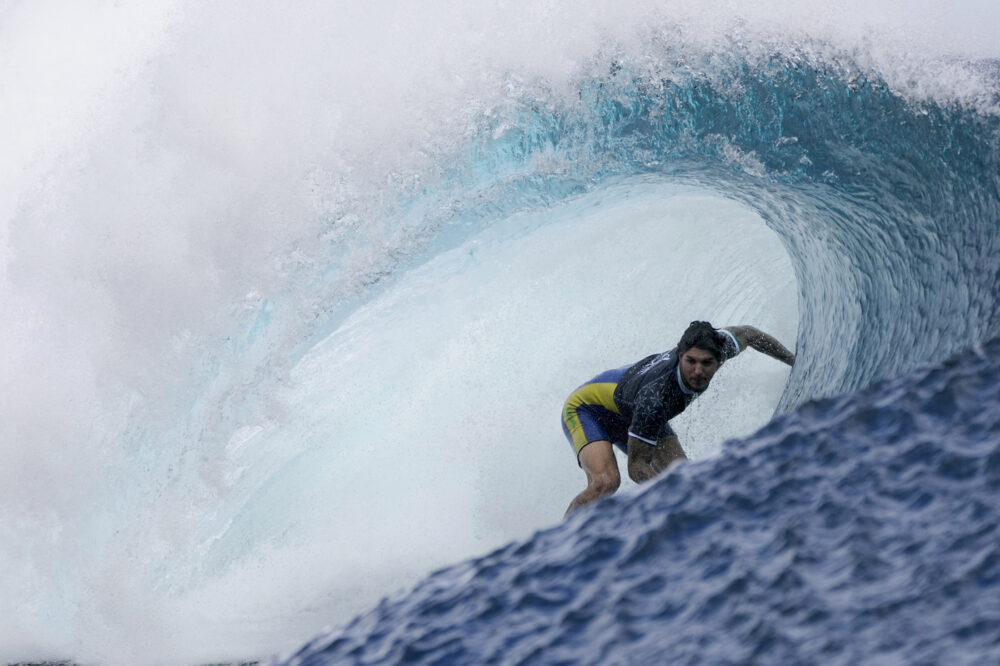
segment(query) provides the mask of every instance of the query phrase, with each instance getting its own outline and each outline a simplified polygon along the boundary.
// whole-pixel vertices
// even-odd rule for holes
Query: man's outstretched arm
[[[775,338],[752,326],[730,326],[725,328],[733,333],[741,343],[791,366],[794,364],[795,355],[786,348]]]

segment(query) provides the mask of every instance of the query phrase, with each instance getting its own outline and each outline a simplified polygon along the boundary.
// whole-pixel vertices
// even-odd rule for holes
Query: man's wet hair
[[[723,349],[724,341],[722,334],[718,333],[711,323],[704,321],[693,321],[686,329],[677,346],[677,354],[678,358],[691,348],[696,347],[709,352],[721,363],[723,359]]]

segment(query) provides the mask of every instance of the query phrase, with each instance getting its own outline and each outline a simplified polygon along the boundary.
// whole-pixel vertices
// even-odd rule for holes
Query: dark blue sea
[[[1000,541],[998,531],[1000,472],[1000,338],[939,363],[840,397],[810,402],[777,419],[748,439],[728,442],[721,457],[673,470],[637,497],[608,499],[562,524],[484,556],[434,573],[407,595],[387,600],[342,628],[319,637],[282,664],[857,664],[996,664],[1000,656]]]
[[[588,2],[503,3],[307,2],[284,5],[158,0],[138,5],[0,2],[0,162],[0,536],[0,662],[165,666],[253,662],[295,665],[1000,664],[1000,70],[997,9],[970,0],[940,8],[892,3]],[[797,353],[792,369],[752,350],[725,364],[705,394],[672,423],[690,460],[561,519],[585,481],[558,424],[565,396],[595,374],[673,347],[690,320],[761,327]]]

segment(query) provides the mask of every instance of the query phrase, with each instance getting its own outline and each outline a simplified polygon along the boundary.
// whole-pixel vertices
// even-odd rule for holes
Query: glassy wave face
[[[164,2],[139,31],[121,30],[119,8],[74,17],[66,35],[86,35],[86,21],[112,17],[93,43],[120,45],[138,63],[119,78],[22,110],[63,144],[33,151],[12,140],[24,163],[3,162],[1,284],[0,340],[7,354],[0,413],[0,613],[0,661],[62,659],[113,664],[207,663],[286,651],[440,567],[496,550],[441,572],[303,649],[291,663],[689,663],[731,661],[848,663],[875,654],[889,661],[989,662],[997,657],[998,379],[1000,304],[1000,64],[886,45],[832,30],[786,30],[767,16],[672,3],[684,17],[664,17],[660,2],[635,1],[630,12],[594,3],[546,3],[531,15],[478,3],[371,3],[372,9],[315,3],[307,11]],[[792,370],[751,350],[734,359],[675,425],[692,460],[644,487],[630,487],[552,529],[583,480],[556,422],[564,396],[596,373],[671,347],[692,319],[760,326],[797,351]],[[23,4],[3,7],[0,31],[21,30],[0,62],[41,63],[37,36],[55,34]],[[87,98],[87,113],[50,114]],[[12,91],[27,80],[0,70]]]
[[[691,72],[684,66],[655,78],[632,75],[625,66],[610,61],[607,76],[584,86],[577,115],[535,111],[507,131],[512,136],[486,143],[484,159],[517,155],[516,164],[541,150],[551,151],[569,173],[597,181],[610,174],[660,173],[723,194],[752,208],[781,237],[791,257],[800,287],[799,359],[782,402],[783,410],[807,399],[849,391],[946,355],[997,334],[1000,234],[996,234],[998,177],[997,119],[960,106],[910,101],[852,63],[778,54],[757,57],[713,54],[710,67]],[[580,182],[554,174],[535,174],[564,184]]]

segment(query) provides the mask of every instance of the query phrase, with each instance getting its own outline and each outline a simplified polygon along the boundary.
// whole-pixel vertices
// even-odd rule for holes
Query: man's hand
[[[629,436],[627,445],[628,463],[628,470],[630,478],[637,483],[651,479],[665,470],[673,463],[686,457],[676,435],[668,435],[658,439],[655,446],[634,437]]]

